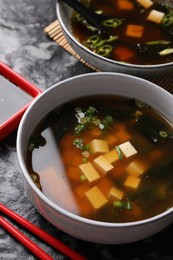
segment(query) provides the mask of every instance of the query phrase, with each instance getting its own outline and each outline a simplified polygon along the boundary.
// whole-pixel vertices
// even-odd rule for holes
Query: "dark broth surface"
[[[156,215],[173,206],[173,155],[172,151],[173,143],[172,137],[173,131],[172,126],[160,115],[155,110],[143,103],[130,98],[103,96],[93,96],[82,99],[78,99],[64,106],[53,111],[43,120],[38,125],[31,137],[28,146],[27,155],[27,164],[31,177],[35,183],[49,199],[66,209],[76,214],[93,220],[118,223],[134,221],[145,219]],[[93,167],[96,171],[96,175],[93,171]],[[94,113],[93,108],[97,108]]]
[[[117,28],[107,27],[109,36],[102,34],[96,30],[91,29],[83,18],[81,18],[78,14],[74,13],[71,20],[72,32],[78,41],[95,53],[113,60],[127,63],[144,65],[159,64],[173,61],[173,4],[169,3],[167,6],[165,1],[151,1],[152,5],[146,8],[143,4],[139,3],[141,1],[133,0],[92,0],[88,1],[82,1],[91,8],[104,14],[117,19],[118,26],[114,25]],[[153,11],[159,12],[160,16],[164,15],[160,22],[156,22],[148,19],[150,12]],[[109,41],[112,36],[117,38],[117,39]],[[169,22],[168,22],[166,17],[168,17]],[[154,21],[155,19],[155,13],[154,15]]]

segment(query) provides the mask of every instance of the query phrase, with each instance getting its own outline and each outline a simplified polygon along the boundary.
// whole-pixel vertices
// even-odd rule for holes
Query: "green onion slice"
[[[169,48],[165,49],[159,52],[159,55],[164,56],[168,55],[173,53],[173,48]]]
[[[115,18],[111,18],[113,19],[110,19],[103,21],[102,25],[108,27],[110,27],[114,29],[121,25],[122,24],[122,20]]]
[[[115,148],[118,154],[119,159],[122,160],[123,160],[123,155],[121,150],[119,146],[116,146]]]

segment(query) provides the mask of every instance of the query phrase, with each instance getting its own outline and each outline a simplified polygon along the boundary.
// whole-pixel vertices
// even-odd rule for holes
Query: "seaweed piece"
[[[40,148],[38,147],[43,146],[46,144],[46,139],[40,134],[37,136],[31,137],[29,140],[27,147],[28,151],[32,151],[36,148]]]
[[[154,143],[156,143],[163,140],[164,139],[169,138],[169,134],[165,124],[150,116],[146,114],[142,114],[137,120],[134,125],[137,130],[150,141]],[[165,133],[165,135],[162,134]]]

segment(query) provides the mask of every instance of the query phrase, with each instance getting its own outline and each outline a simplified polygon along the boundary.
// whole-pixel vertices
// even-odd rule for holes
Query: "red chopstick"
[[[36,256],[40,259],[49,260],[53,260],[53,258],[45,252],[39,247],[35,244],[28,238],[17,229],[11,224],[2,217],[0,215],[0,226],[1,226],[5,229],[14,237],[19,241]]]
[[[35,225],[28,221],[11,210],[5,206],[1,204],[0,205],[0,211],[2,212],[13,219],[27,229],[51,246],[70,258],[70,259],[77,260],[86,260],[86,258],[75,251],[58,240]],[[14,229],[12,234],[15,235],[16,239],[18,239],[22,237],[22,236],[25,237],[22,241],[25,246],[29,245],[29,243],[32,242],[30,247],[28,247],[29,250],[33,249],[32,253],[38,253],[38,258],[39,256],[39,251],[41,255],[44,251],[34,244],[34,246],[32,240],[28,243],[24,244],[24,241],[26,241],[26,238],[22,233],[20,233],[17,238],[16,231],[19,232],[18,230],[13,227],[13,229]],[[0,223],[4,228],[10,232],[12,229],[11,227],[9,228],[10,223],[6,222],[1,216],[0,218]],[[50,258],[39,258],[42,259],[53,259],[48,255],[46,256]],[[27,240],[29,240],[28,237]]]

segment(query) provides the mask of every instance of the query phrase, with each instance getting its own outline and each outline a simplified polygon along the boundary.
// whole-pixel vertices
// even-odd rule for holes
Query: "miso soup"
[[[97,13],[109,16],[103,23],[106,27],[103,34],[91,25],[87,23],[85,19],[75,12],[73,14],[71,18],[71,26],[73,34],[79,42],[92,51],[97,54],[110,59],[121,62],[126,63],[144,65],[149,65],[173,62],[173,5],[172,1],[158,0],[83,0],[82,2]]]
[[[31,177],[40,190],[52,201],[58,205],[71,212],[80,216],[99,221],[118,223],[128,222],[141,220],[152,217],[165,211],[173,206],[173,131],[172,124],[150,106],[140,101],[134,99],[117,96],[107,96],[99,95],[97,96],[90,96],[73,100],[69,103],[57,108],[49,113],[38,125],[32,134],[28,144],[27,155],[27,166]]]

